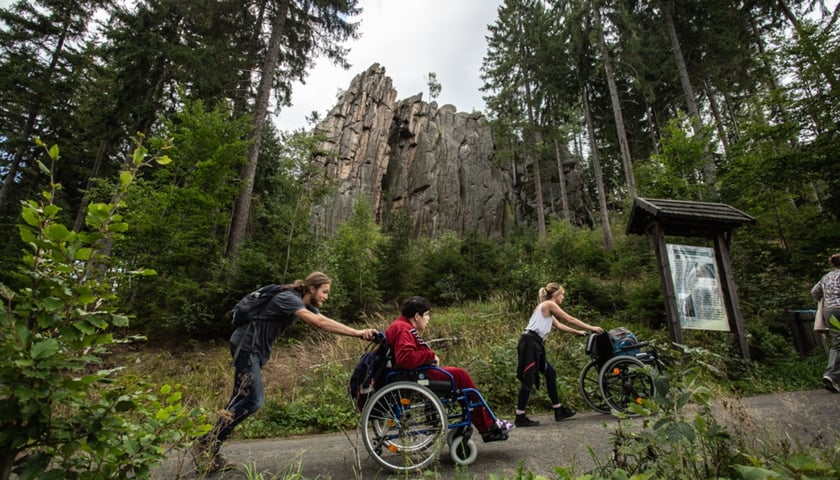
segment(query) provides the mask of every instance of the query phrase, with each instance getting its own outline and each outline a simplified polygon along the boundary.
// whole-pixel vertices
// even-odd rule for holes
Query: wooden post
[[[719,277],[720,284],[730,329],[731,333],[736,335],[738,344],[742,357],[746,360],[750,361],[750,355],[746,337],[743,319],[741,313],[734,280],[732,273],[727,236],[724,233],[720,232],[715,235],[715,255]]]
[[[658,221],[653,224],[653,231],[651,235],[658,264],[660,276],[660,280],[663,294],[670,339],[676,343],[682,343],[683,339],[672,276],[671,267],[666,246],[664,230]]]

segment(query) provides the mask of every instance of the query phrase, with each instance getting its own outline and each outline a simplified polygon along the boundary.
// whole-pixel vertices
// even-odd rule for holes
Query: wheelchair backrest
[[[614,356],[614,347],[613,342],[609,334],[605,332],[600,334],[593,334],[589,336],[585,352],[588,355],[602,364]]]
[[[386,382],[386,376],[391,371],[393,363],[393,356],[390,348],[384,340],[384,335],[381,342],[377,342],[372,350],[368,351],[362,355],[353,372],[350,378],[348,392],[359,410],[361,410],[369,397],[375,390],[383,386]]]

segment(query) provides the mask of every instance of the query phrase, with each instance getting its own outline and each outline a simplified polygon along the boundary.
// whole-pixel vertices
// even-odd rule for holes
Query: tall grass
[[[347,393],[347,384],[354,365],[368,344],[358,339],[326,334],[298,323],[276,344],[271,361],[263,369],[267,405],[238,428],[235,434],[238,438],[275,438],[293,434],[334,432],[356,428],[357,417]],[[433,307],[431,322],[424,337],[430,341],[445,365],[456,365],[467,369],[496,414],[505,418],[512,416],[519,384],[515,377],[517,340],[527,321],[527,313],[509,313],[504,299],[498,297],[485,302],[442,308]],[[212,413],[222,409],[230,396],[233,378],[228,342],[193,343],[185,341],[176,348],[149,347],[114,353],[113,363],[127,366],[118,381],[131,383],[141,378],[161,384],[184,384],[185,405],[203,408]],[[734,351],[704,358],[707,372],[718,372],[708,381],[727,394],[750,395],[759,393],[821,388],[820,379],[826,360],[826,353],[819,351],[801,359],[783,349],[775,359],[749,365],[739,361]],[[581,411],[585,406],[576,388],[580,371],[589,359],[584,355],[584,339],[555,331],[547,339],[548,358],[557,371],[561,401]],[[654,341],[667,364],[672,354],[666,332],[625,323],[615,318],[589,318],[575,310],[575,305],[566,305],[567,309],[584,320],[608,329],[623,325],[633,330],[640,339]],[[700,334],[689,334],[686,343],[699,347],[720,344],[722,339]],[[541,389],[533,396],[529,408],[536,412],[551,408],[547,397]],[[363,326],[384,330],[397,313],[389,312]],[[720,352],[720,347],[706,350]]]

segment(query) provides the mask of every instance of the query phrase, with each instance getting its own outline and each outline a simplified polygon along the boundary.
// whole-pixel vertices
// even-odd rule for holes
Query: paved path
[[[442,479],[484,479],[494,474],[499,478],[514,478],[521,462],[525,470],[552,477],[555,465],[573,469],[577,476],[595,466],[589,448],[602,458],[610,458],[610,436],[619,421],[611,416],[588,412],[583,412],[561,422],[555,422],[549,414],[531,416],[542,423],[537,427],[515,429],[508,441],[485,444],[477,438],[478,458],[469,467],[456,467],[447,453],[442,453],[438,470]],[[396,478],[380,470],[374,460],[369,458],[356,431],[345,434],[317,435],[271,440],[229,442],[223,449],[227,457],[242,464],[240,470],[207,477],[217,479],[254,479],[245,470],[264,474],[264,480],[282,479],[286,473],[299,473],[308,480],[379,479]],[[840,440],[840,418],[835,409],[840,402],[840,394],[831,394],[823,389],[752,397],[736,401],[716,403],[715,416],[722,423],[742,427],[752,434],[748,438],[758,442],[786,438],[804,445],[827,441],[834,445]],[[173,458],[153,474],[155,479],[196,479],[190,458]]]

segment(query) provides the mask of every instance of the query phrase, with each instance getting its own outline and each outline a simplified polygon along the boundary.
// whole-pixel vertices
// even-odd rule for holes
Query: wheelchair
[[[368,453],[381,467],[396,473],[406,473],[424,469],[434,462],[445,444],[453,461],[460,465],[470,465],[477,457],[477,446],[472,437],[474,429],[471,423],[471,411],[477,407],[484,407],[495,422],[496,418],[479,391],[471,388],[458,389],[451,374],[438,366],[428,366],[413,370],[389,370],[385,377],[385,384],[373,393],[365,403],[361,414],[360,427],[362,440]],[[427,376],[429,370],[436,370],[446,375],[449,381],[431,380]],[[503,431],[501,440],[507,439],[507,433]]]
[[[617,347],[608,333],[590,334],[584,352],[592,358],[583,368],[579,380],[579,390],[586,404],[594,410],[601,413],[609,413],[616,411],[626,415],[633,416],[627,407],[634,403],[640,403],[644,399],[653,397],[655,393],[655,384],[651,369],[658,373],[662,371],[662,364],[658,358],[656,348],[648,342],[641,342],[626,346]]]

